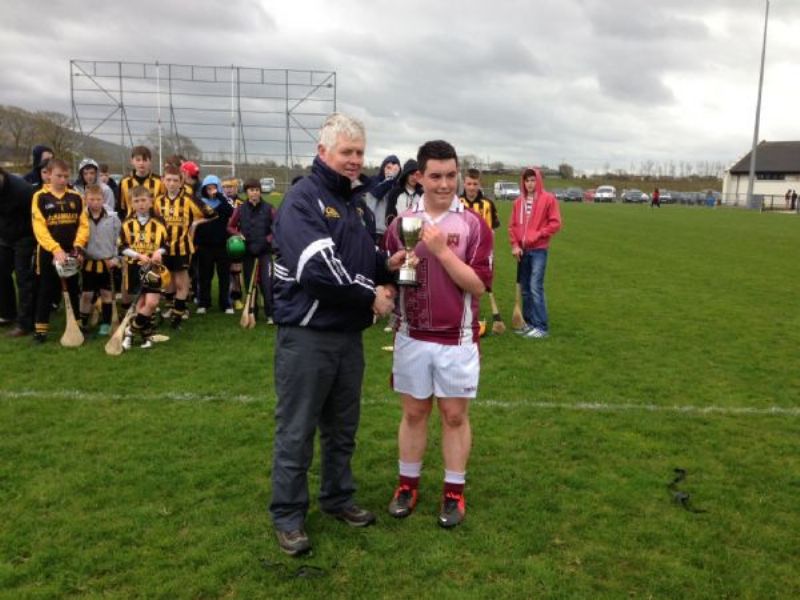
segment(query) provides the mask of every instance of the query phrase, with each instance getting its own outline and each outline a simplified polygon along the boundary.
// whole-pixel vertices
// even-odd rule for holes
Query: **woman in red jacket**
[[[518,261],[518,280],[521,286],[522,308],[525,326],[516,332],[530,338],[546,338],[550,332],[543,284],[546,268],[550,238],[561,229],[561,220],[559,206],[554,195],[545,191],[540,169],[527,168],[522,171],[520,187],[521,195],[515,200],[508,228],[513,257]]]

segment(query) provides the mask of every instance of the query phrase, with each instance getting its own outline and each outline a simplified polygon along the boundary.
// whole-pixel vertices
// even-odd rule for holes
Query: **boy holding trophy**
[[[479,377],[479,298],[492,283],[492,232],[480,216],[464,207],[457,196],[458,159],[454,148],[445,141],[430,141],[420,147],[417,159],[424,193],[422,201],[396,218],[387,232],[387,248],[391,255],[401,249],[413,250],[414,258],[403,265],[398,276],[399,295],[395,311],[397,322],[392,380],[395,391],[401,394],[403,414],[399,429],[399,482],[389,507],[390,514],[398,519],[409,516],[416,506],[420,476],[427,438],[427,424],[435,396],[442,421],[442,442],[445,470],[443,495],[438,523],[445,528],[455,527],[464,520],[466,508],[464,492],[466,470],[471,444],[471,432],[468,415],[469,399],[476,397]]]

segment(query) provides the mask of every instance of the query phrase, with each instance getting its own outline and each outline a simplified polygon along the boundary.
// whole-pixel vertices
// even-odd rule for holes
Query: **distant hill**
[[[108,163],[112,171],[119,173],[128,162],[129,150],[123,146],[88,136],[75,133],[70,127],[70,118],[62,113],[46,111],[31,112],[15,106],[0,105],[0,165],[14,172],[25,172],[31,168],[31,149],[39,143],[52,147],[56,155],[70,162],[77,162],[82,158],[88,156],[100,162]]]

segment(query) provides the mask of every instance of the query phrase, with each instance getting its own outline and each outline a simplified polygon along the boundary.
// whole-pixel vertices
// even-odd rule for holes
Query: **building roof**
[[[756,162],[756,173],[800,173],[800,141],[788,141],[772,142],[762,141],[757,145]],[[749,174],[751,152],[748,152],[745,156],[730,168],[729,173],[734,174]]]

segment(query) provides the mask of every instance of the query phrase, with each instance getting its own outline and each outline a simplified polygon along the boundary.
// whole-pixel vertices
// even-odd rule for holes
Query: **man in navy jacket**
[[[11,174],[0,168],[0,323],[11,325],[16,319],[16,325],[7,335],[14,337],[26,336],[33,331],[33,298],[34,276],[32,259],[36,243],[33,233],[31,217],[31,203],[34,190],[32,185],[20,177]],[[14,278],[16,282],[19,304],[14,294]]]
[[[281,550],[291,555],[303,554],[312,548],[304,528],[309,502],[307,475],[312,459],[314,435],[319,428],[322,460],[319,505],[323,511],[353,526],[362,527],[374,523],[375,515],[354,503],[355,486],[350,465],[358,424],[364,363],[361,332],[372,324],[375,316],[385,316],[393,309],[395,292],[389,271],[399,269],[405,254],[402,250],[389,259],[374,246],[374,219],[355,188],[364,160],[365,135],[362,123],[339,113],[329,116],[321,129],[318,150],[311,172],[288,191],[278,211],[273,233],[276,247],[274,299],[274,318],[278,328],[275,353],[276,422],[270,511]]]

